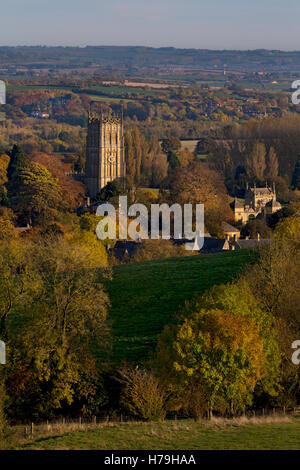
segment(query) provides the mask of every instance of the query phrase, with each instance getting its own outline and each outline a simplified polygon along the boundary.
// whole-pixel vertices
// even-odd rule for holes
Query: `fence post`
[[[97,423],[97,419],[95,415],[93,418],[93,422],[95,426]]]
[[[83,424],[82,423],[82,419],[80,415],[79,420],[79,425]]]
[[[31,436],[35,435],[34,434],[34,424],[35,423],[31,422]]]
[[[284,405],[283,410],[284,416],[286,413],[286,407]]]

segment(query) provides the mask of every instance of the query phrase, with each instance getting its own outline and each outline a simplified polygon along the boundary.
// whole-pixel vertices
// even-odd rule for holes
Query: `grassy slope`
[[[114,267],[114,279],[105,283],[112,302],[110,313],[113,324],[113,356],[114,360],[126,359],[136,362],[147,358],[149,354],[155,347],[157,336],[162,330],[164,326],[176,320],[176,314],[186,301],[208,289],[215,284],[219,284],[230,281],[240,273],[245,264],[253,260],[254,253],[242,250],[241,251],[225,253],[148,261],[118,266]]]
[[[282,422],[265,424],[229,425],[214,425],[210,426],[192,421],[152,423],[137,423],[107,426],[92,430],[86,430],[71,432],[61,435],[43,436],[16,446],[20,449],[60,449],[71,450],[75,449],[84,450],[91,449],[137,450],[148,449],[165,450],[169,449],[184,450],[202,450],[206,449],[219,450],[263,449],[267,450],[276,449],[300,449],[300,420],[294,419],[289,422]]]

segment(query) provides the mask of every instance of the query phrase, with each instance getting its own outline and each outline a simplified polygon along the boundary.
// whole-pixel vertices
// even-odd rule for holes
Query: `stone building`
[[[246,223],[250,220],[260,216],[265,218],[281,209],[281,204],[277,201],[276,197],[276,193],[275,184],[273,184],[273,188],[267,185],[262,188],[257,188],[256,185],[252,188],[247,188],[246,190],[244,202],[239,202],[236,197],[234,204],[234,211],[235,221],[241,221],[242,223]]]
[[[226,222],[222,222],[221,227],[222,225],[222,230],[224,231],[226,240],[235,239],[235,240],[239,239],[241,234],[239,229],[231,225]]]
[[[107,183],[116,179],[124,179],[126,175],[126,170],[124,148],[123,117],[123,110],[120,116],[116,116],[112,115],[104,116],[101,109],[100,116],[89,112],[88,119],[88,127],[86,143],[86,167],[84,180],[88,190],[90,197],[94,198]]]

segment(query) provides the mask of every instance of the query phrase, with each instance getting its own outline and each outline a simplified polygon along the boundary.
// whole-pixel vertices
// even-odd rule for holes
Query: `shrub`
[[[165,416],[165,393],[155,376],[151,372],[144,369],[134,368],[129,366],[125,366],[119,370],[117,380],[123,385],[123,389],[121,393],[121,403],[129,412],[138,417],[150,421],[155,421],[163,419]]]

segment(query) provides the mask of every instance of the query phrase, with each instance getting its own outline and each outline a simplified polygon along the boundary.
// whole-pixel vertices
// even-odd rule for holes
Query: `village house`
[[[239,229],[231,225],[226,222],[222,222],[222,230],[224,231],[225,235],[225,239],[228,240],[232,239],[237,240],[239,239],[241,234]]]

